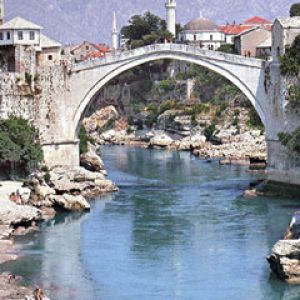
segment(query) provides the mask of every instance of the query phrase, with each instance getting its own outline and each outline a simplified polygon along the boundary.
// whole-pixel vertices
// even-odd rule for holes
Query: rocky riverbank
[[[19,235],[24,235],[30,232],[39,230],[38,223],[51,219],[61,210],[68,211],[89,211],[90,207],[89,200],[100,194],[119,190],[114,183],[106,178],[107,173],[101,159],[97,154],[95,148],[89,144],[88,152],[81,156],[81,162],[83,166],[70,168],[62,167],[56,167],[50,170],[46,168],[42,171],[31,174],[25,182],[20,182],[4,181],[0,183],[0,263],[18,259],[18,252],[14,247],[13,237]],[[47,299],[45,295],[41,298],[36,298],[38,294],[43,295],[43,290],[24,287],[20,286],[21,279],[13,274],[0,274],[0,299]]]
[[[98,111],[84,120],[84,125],[87,131],[99,145],[110,144],[140,146],[146,148],[169,149],[175,149],[181,151],[191,151],[195,155],[205,159],[220,159],[221,164],[255,165],[261,167],[265,167],[267,158],[265,136],[263,130],[251,129],[247,124],[247,110],[243,108],[236,108],[235,115],[239,114],[239,121],[232,122],[232,110],[228,109],[223,113],[223,117],[219,124],[212,125],[213,117],[208,114],[197,114],[194,122],[191,116],[187,115],[181,115],[185,112],[176,110],[167,110],[163,114],[158,116],[156,125],[150,128],[146,126],[142,125],[146,112],[141,115],[135,116],[135,123],[140,126],[129,125],[128,120],[118,114],[116,108],[112,106],[108,106]]]

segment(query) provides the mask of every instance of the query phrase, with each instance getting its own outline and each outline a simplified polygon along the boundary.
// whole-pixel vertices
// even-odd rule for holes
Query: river
[[[296,199],[272,198],[243,199],[239,196],[257,176],[247,173],[245,168],[234,166],[219,166],[218,162],[206,163],[186,152],[148,150],[118,146],[107,146],[102,148],[102,155],[111,179],[117,183],[121,190],[117,193],[103,196],[92,202],[92,211],[87,214],[63,214],[43,225],[40,232],[16,239],[23,255],[19,260],[2,265],[1,268],[24,276],[27,284],[44,287],[52,300],[88,300],[97,299],[101,300],[206,299],[216,300],[221,299],[242,300],[253,299],[300,299],[300,288],[289,286],[271,276],[266,259],[272,246],[283,234],[292,214],[300,206]]]

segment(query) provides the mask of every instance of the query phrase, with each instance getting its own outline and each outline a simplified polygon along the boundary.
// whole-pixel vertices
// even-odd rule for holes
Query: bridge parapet
[[[108,54],[104,57],[78,63],[74,64],[71,68],[71,72],[78,72],[84,70],[90,69],[104,65],[107,65],[119,62],[137,58],[139,57],[156,53],[166,52],[180,54],[194,55],[200,57],[207,59],[218,61],[223,61],[230,62],[234,64],[249,66],[253,68],[263,68],[265,64],[263,60],[250,57],[246,57],[217,51],[205,50],[193,45],[177,44],[166,43],[164,44],[156,44],[150,45],[143,47],[125,51],[116,51],[113,53]]]

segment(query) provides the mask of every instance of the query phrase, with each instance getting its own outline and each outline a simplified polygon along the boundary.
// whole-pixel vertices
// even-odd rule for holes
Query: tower
[[[114,12],[113,16],[112,33],[112,48],[114,49],[118,49],[119,47],[119,37],[117,27],[116,13]]]
[[[167,27],[168,31],[172,33],[175,38],[176,36],[176,0],[165,0],[165,4],[167,16]]]
[[[4,22],[4,0],[0,0],[0,24],[1,26]]]

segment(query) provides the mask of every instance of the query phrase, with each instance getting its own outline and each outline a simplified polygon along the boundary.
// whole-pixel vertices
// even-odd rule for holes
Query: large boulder
[[[178,149],[181,150],[186,150],[197,149],[201,148],[205,145],[206,141],[206,137],[203,135],[197,134],[190,137],[183,138],[180,142]]]
[[[80,156],[80,165],[86,169],[93,172],[100,172],[104,171],[104,164],[101,158],[97,153],[96,149],[93,145],[89,144],[88,147],[88,152]]]
[[[300,213],[296,212],[293,217],[286,231],[285,235],[284,240],[280,240],[274,245],[272,249],[272,253],[267,259],[273,272],[277,275],[279,279],[284,280],[292,284],[300,284],[300,226]]]
[[[152,139],[151,137],[150,144],[151,146],[166,147],[170,146],[174,141],[171,137],[164,133],[157,133]]]
[[[272,249],[272,254],[267,259],[273,272],[277,275],[279,279],[284,280],[292,284],[300,284],[300,240],[281,240],[276,243]]]
[[[14,225],[30,223],[33,221],[37,221],[42,220],[42,214],[40,210],[31,206],[23,205],[18,205],[15,203],[9,200],[5,199],[1,199],[0,212],[0,224],[5,225]]]
[[[50,182],[51,184],[58,194],[67,194],[76,195],[80,194],[87,195],[95,195],[104,192],[112,191],[116,191],[117,189],[114,183],[113,184],[110,180],[106,180],[104,175],[97,172],[93,172],[89,171],[82,167],[78,167],[62,168],[54,168],[50,173]]]
[[[67,194],[63,194],[65,195],[55,195],[51,197],[52,202],[53,200],[54,205],[57,205],[68,211],[83,211],[90,210],[90,206],[89,204],[83,196],[79,195],[75,196]]]
[[[119,114],[114,106],[108,106],[106,107],[101,109],[97,111],[89,117],[88,117],[83,120],[83,124],[87,132],[90,133],[97,132],[102,129],[106,127],[111,123],[119,118]]]

